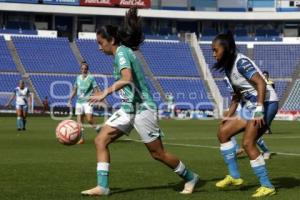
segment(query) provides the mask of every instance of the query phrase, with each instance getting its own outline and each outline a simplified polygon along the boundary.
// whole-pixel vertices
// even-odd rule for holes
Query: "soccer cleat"
[[[79,144],[84,144],[85,142],[86,141],[82,138],[76,143]]]
[[[244,181],[242,181],[244,180],[240,178],[236,179],[229,175],[227,175],[223,180],[219,181],[216,183],[216,187],[220,188],[224,188],[228,186],[238,186],[242,185]]]
[[[245,150],[242,148],[241,148],[237,150],[236,153],[237,156],[242,156],[240,155],[244,154]]]
[[[192,180],[185,183],[184,188],[180,193],[183,194],[189,194],[193,193],[194,189],[194,187],[195,187],[199,180],[199,175],[194,173],[194,178]]]
[[[85,196],[102,196],[109,195],[110,191],[109,188],[105,188],[98,186],[96,186],[96,187],[89,190],[82,191],[81,194]]]
[[[256,198],[258,197],[262,197],[269,196],[276,194],[276,192],[275,188],[270,188],[262,186],[256,190],[256,192],[251,196]]]
[[[264,160],[267,160],[271,158],[271,153],[269,152],[264,152],[263,155]]]

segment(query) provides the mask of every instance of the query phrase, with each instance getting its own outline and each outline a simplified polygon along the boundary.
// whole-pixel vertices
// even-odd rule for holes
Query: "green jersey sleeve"
[[[117,54],[116,65],[117,63],[118,70],[120,73],[122,69],[127,68],[131,69],[130,59],[129,58],[128,53],[124,50],[126,49],[120,49],[120,50]]]

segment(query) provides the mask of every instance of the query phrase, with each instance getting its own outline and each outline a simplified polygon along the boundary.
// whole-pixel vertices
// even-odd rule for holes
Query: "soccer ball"
[[[77,143],[80,140],[81,136],[81,125],[78,123],[72,120],[65,120],[61,122],[60,122],[57,127],[56,130],[56,137],[60,143],[64,144],[65,145],[73,145]]]

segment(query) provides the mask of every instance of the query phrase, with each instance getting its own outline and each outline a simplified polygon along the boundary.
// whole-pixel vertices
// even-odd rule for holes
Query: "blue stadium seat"
[[[141,46],[141,50],[151,70],[155,76],[180,76],[199,77],[199,73],[196,65],[193,59],[190,47],[186,43],[180,42],[169,42],[146,42]]]
[[[5,41],[3,36],[0,36],[0,71],[5,72],[3,71],[10,72],[17,72],[17,68],[14,62],[11,54]]]
[[[72,51],[67,38],[48,38],[26,37],[12,37],[18,53],[20,57],[21,61],[25,68],[27,72],[37,72],[60,73],[79,73],[79,64],[76,59]]]

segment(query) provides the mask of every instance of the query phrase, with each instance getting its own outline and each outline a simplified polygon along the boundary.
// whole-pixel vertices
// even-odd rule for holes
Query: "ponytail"
[[[125,16],[124,21],[121,27],[118,27],[110,25],[103,26],[97,31],[97,35],[101,35],[101,36],[111,42],[113,38],[115,42],[115,45],[124,45],[132,49],[133,50],[138,50],[141,43],[143,43],[144,39],[143,31],[142,30],[141,19],[138,15],[138,10],[136,7],[132,7],[134,8],[131,8],[127,11]]]

